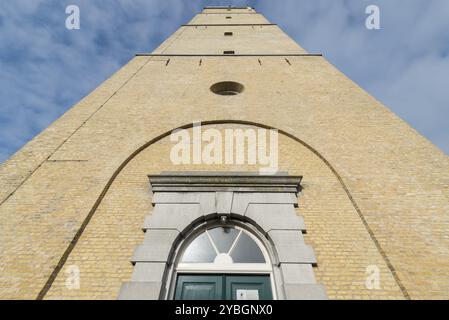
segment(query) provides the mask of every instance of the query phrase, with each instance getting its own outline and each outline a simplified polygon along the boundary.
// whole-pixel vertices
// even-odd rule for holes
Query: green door
[[[179,275],[177,282],[175,296],[175,300],[221,300],[223,295],[223,282],[220,276],[216,276]]]
[[[179,275],[177,281],[175,295],[175,300],[273,300],[269,275],[198,275]]]

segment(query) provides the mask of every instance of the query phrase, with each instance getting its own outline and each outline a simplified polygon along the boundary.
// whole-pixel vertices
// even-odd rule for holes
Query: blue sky
[[[138,52],[150,52],[183,23],[188,21],[206,5],[249,5],[265,15],[271,22],[276,23],[303,47],[310,52],[324,54],[326,58],[354,81],[383,103],[449,155],[449,0],[302,0],[217,1],[179,0],[0,0],[0,163],[5,160],[121,67]],[[71,4],[78,5],[81,12],[81,30],[70,31],[65,28],[65,7]],[[381,30],[366,30],[365,25],[365,9],[370,4],[379,5],[381,12]]]

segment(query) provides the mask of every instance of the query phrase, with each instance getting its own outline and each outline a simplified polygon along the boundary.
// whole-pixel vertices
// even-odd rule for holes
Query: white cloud
[[[260,8],[270,20],[278,23],[309,52],[320,52],[343,72],[395,112],[449,155],[449,92],[446,88],[449,76],[449,18],[449,0],[412,0],[406,1],[392,0],[287,0],[285,1],[264,1],[260,3]],[[365,7],[371,4],[379,5],[381,12],[381,31],[372,31],[365,29]]]

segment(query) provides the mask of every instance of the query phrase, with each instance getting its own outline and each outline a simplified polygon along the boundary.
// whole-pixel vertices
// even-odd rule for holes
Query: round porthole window
[[[213,93],[220,95],[228,95],[226,96],[232,95],[236,95],[242,93],[244,90],[244,86],[241,84],[236,82],[230,81],[226,81],[222,82],[219,82],[211,86],[210,89]]]

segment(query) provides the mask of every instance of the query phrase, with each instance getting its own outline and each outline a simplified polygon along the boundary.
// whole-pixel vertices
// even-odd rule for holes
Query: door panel
[[[255,276],[249,275],[178,275],[175,294],[175,300],[270,300],[273,298],[269,275],[260,275]]]
[[[221,276],[213,276],[179,275],[178,278],[176,287],[175,300],[221,300],[223,296],[223,280]]]
[[[270,281],[270,276],[226,276],[226,280],[225,287],[226,295],[225,300],[272,300],[272,293]]]

